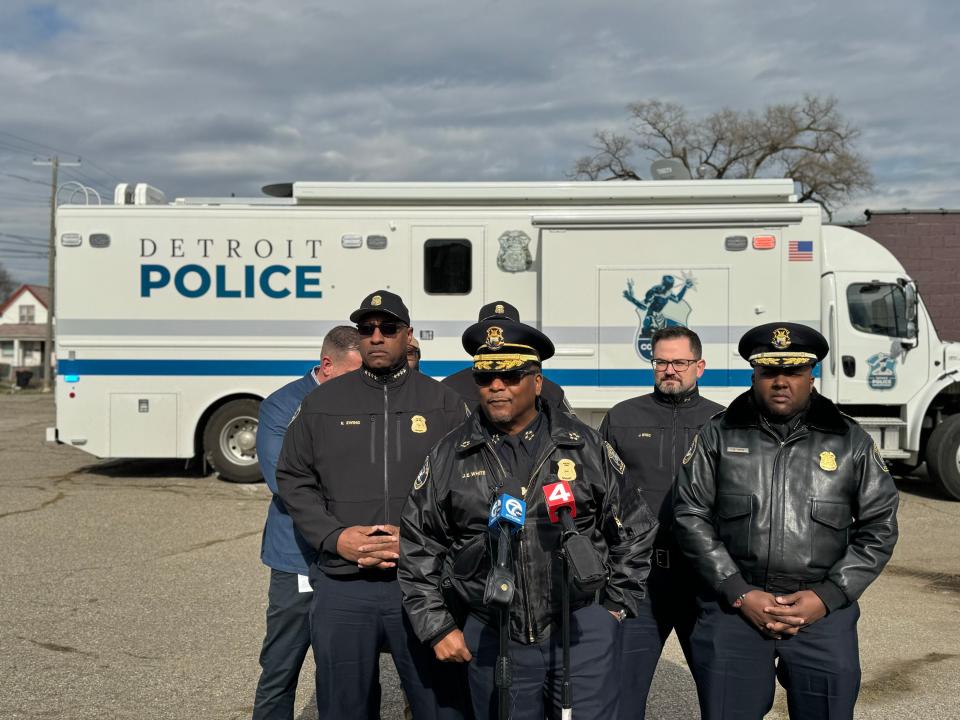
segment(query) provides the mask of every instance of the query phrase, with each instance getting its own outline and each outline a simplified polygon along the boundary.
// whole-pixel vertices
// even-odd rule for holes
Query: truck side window
[[[471,241],[464,239],[430,239],[424,242],[424,291],[429,294],[470,294],[472,286],[472,250]]]
[[[905,295],[900,287],[894,284],[878,283],[855,283],[848,286],[847,291],[848,309],[851,323],[856,330],[867,333],[893,337],[904,338],[908,337]]]

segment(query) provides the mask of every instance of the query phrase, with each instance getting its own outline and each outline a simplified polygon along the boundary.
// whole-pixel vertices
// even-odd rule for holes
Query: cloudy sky
[[[40,252],[48,229],[50,167],[34,166],[34,159],[82,157],[82,166],[62,169],[61,182],[75,179],[110,197],[117,181],[148,181],[172,196],[255,195],[264,183],[294,180],[563,180],[598,128],[625,129],[627,102],[650,98],[681,102],[695,115],[723,108],[758,109],[769,103],[793,101],[807,93],[837,96],[842,114],[864,131],[858,146],[872,164],[877,190],[854,200],[839,217],[850,220],[869,209],[957,207],[960,92],[960,5],[952,0],[807,2],[791,4],[737,0],[456,2],[397,0],[246,2],[241,0],[30,2],[0,2],[0,260],[20,281],[45,283],[47,265]]]

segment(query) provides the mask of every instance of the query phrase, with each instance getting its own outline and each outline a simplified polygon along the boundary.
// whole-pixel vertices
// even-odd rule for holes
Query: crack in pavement
[[[15,515],[16,515],[41,511],[65,498],[66,494],[61,491],[52,499],[42,502],[39,506],[31,508],[0,513],[0,519]]]
[[[255,535],[259,535],[263,532],[261,528],[256,530],[244,533],[231,537],[212,540],[197,544],[184,549],[163,554],[156,555],[157,558],[168,558],[190,553],[220,544],[244,539]]]
[[[926,666],[932,665],[960,657],[956,654],[931,652],[921,657],[901,660],[882,672],[877,676],[863,683],[861,689],[861,699],[871,704],[879,703],[890,695],[897,695],[914,690],[916,686],[914,681],[917,676],[926,672]]]
[[[40,641],[20,635],[16,635],[17,638],[44,649],[55,652],[77,654],[90,657],[100,657],[95,653],[81,650],[75,647]]]
[[[933,571],[921,570],[894,565],[888,565],[883,571],[888,574],[900,577],[915,578],[926,582],[923,588],[930,591],[939,592],[960,593],[960,574],[940,573]]]

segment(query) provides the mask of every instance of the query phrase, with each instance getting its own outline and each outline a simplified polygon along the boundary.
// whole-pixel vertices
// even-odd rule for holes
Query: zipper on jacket
[[[522,536],[519,541],[519,551],[520,555],[519,572],[521,598],[523,605],[523,615],[527,625],[526,629],[528,640],[532,645],[535,641],[534,625],[528,595],[526,574],[524,569],[526,562],[524,540]],[[500,487],[505,486],[503,481],[507,476],[506,471],[498,454],[490,441],[485,441],[485,445],[495,459],[500,470],[501,476]],[[537,469],[544,463],[549,454],[541,462]],[[525,500],[527,492],[523,493]]]
[[[389,485],[388,481],[389,433],[389,410],[388,387],[384,383],[384,428],[383,433],[384,487],[384,523],[389,525]]]
[[[370,423],[370,460],[371,464],[376,464],[376,415],[372,413],[369,417]]]
[[[784,537],[783,527],[784,511],[786,479],[785,472],[777,472],[785,446],[806,436],[807,433],[796,435],[792,433],[782,440],[766,423],[765,419],[761,417],[761,425],[764,431],[778,442],[779,447],[775,456],[771,476],[778,485],[781,506],[779,531],[780,545],[776,550],[782,563],[782,545]],[[774,510],[774,505],[771,501],[770,514],[770,536],[768,544],[768,553],[765,572],[769,576],[773,551],[774,524],[773,520]]]
[[[399,463],[402,457],[401,444],[401,424],[402,418],[401,413],[396,413],[395,434],[396,461]]]
[[[670,456],[671,462],[671,477],[675,478],[677,474],[676,463],[676,458],[677,454],[676,449],[676,442],[678,430],[679,410],[679,406],[675,403],[673,410],[671,442],[671,452]]]
[[[521,536],[520,543],[522,585],[522,591],[526,613],[526,617],[528,624],[528,639],[532,645],[535,641],[535,626],[529,600],[525,570],[526,562],[526,557],[524,541]],[[530,495],[530,489],[538,473],[555,448],[555,444],[551,442],[550,447],[535,467],[529,478],[523,494],[525,498]],[[528,502],[532,504],[532,497]]]

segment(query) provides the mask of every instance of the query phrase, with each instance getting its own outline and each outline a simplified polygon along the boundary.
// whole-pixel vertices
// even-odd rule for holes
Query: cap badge
[[[826,471],[834,471],[838,468],[835,453],[828,451],[824,451],[820,453],[819,460],[820,468]]]
[[[789,330],[781,327],[774,330],[772,337],[771,344],[779,350],[786,350],[792,343]]]
[[[422,434],[427,432],[427,426],[426,419],[421,415],[414,415],[411,419],[411,432]]]
[[[371,299],[371,306],[376,307],[380,306],[382,303],[382,299],[380,295],[374,295]]]
[[[486,336],[486,346],[492,350],[496,350],[503,346],[504,342],[504,337],[502,328],[496,326],[492,326],[487,329]]]
[[[566,481],[572,481],[576,479],[576,467],[574,462],[569,459],[560,459],[557,463],[557,476],[559,480]]]
[[[495,307],[495,313],[497,314],[501,314],[501,315],[505,313],[505,309],[503,304],[497,304]]]

